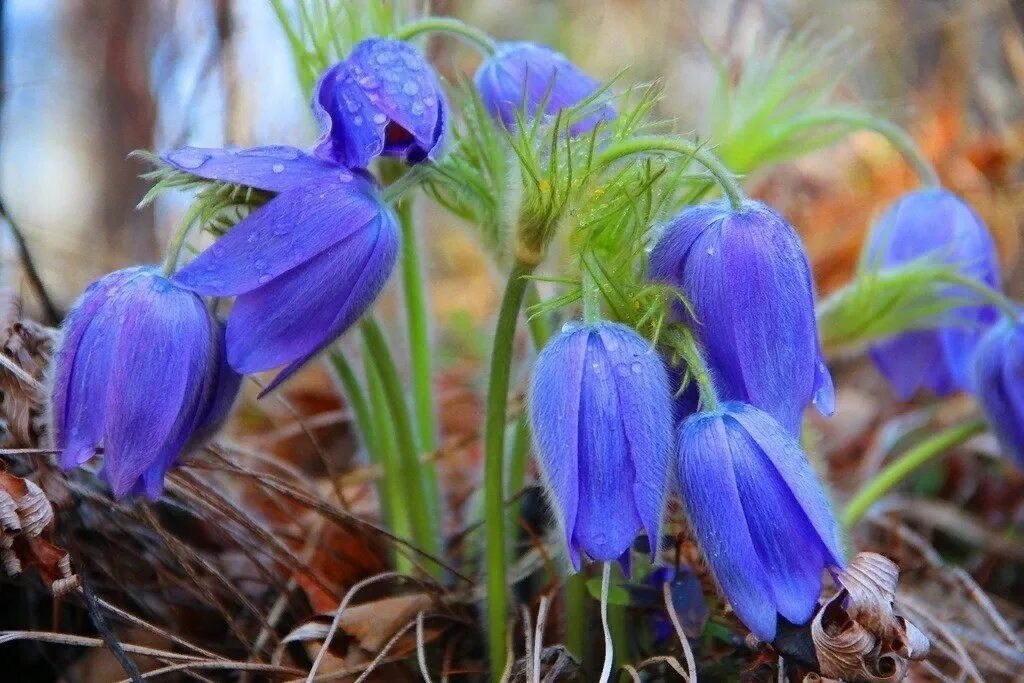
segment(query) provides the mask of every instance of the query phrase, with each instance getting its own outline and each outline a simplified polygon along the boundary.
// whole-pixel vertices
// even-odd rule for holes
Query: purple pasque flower
[[[224,364],[221,328],[198,295],[180,287],[150,267],[134,267],[109,274],[89,285],[63,323],[63,337],[55,356],[50,409],[53,439],[65,470],[84,464],[102,447],[104,454],[103,473],[116,497],[143,492],[156,499],[162,491],[164,474],[183,454],[211,436],[222,423],[238,392],[239,378]]]
[[[925,257],[932,257],[957,266],[962,273],[996,289],[1000,282],[998,259],[993,239],[981,219],[963,200],[945,189],[930,188],[908,193],[893,204],[873,227],[865,245],[863,259],[866,267],[871,268],[899,265]],[[937,329],[906,332],[876,344],[871,348],[871,357],[900,399],[907,400],[923,386],[940,396],[968,387],[970,356],[986,327],[997,319],[998,313],[994,307],[985,304],[962,307],[948,313],[943,326]],[[958,288],[950,287],[953,296]]]
[[[236,372],[247,374],[287,365],[263,392],[269,392],[347,330],[366,311],[380,293],[396,261],[400,237],[395,216],[381,198],[374,182],[362,175],[332,168],[329,173],[305,177],[291,185],[285,180],[293,168],[288,166],[280,174],[279,194],[246,217],[219,240],[173,276],[175,283],[206,296],[237,296],[227,322],[226,340],[228,362]],[[217,180],[248,176],[249,161],[232,168],[229,163],[217,169]],[[315,160],[302,157],[296,173],[303,176]]]
[[[607,322],[569,325],[542,350],[535,366],[530,393],[529,413],[539,461],[552,502],[564,532],[570,560],[578,571],[583,554],[598,562],[620,559],[642,529],[648,535],[653,552],[657,554],[669,472],[672,434],[672,409],[667,375],[660,356],[643,337],[624,325]]]
[[[487,57],[478,68],[474,81],[484,105],[493,117],[509,128],[515,127],[517,111],[522,111],[527,119],[533,118],[542,105],[544,114],[553,115],[564,109],[574,107],[591,97],[601,89],[601,84],[585,73],[564,55],[548,47],[530,42],[507,42],[499,45],[495,53]],[[589,132],[600,122],[615,119],[616,112],[609,96],[599,96],[593,103],[592,110],[570,127],[570,134],[575,136]]]
[[[797,625],[807,622],[814,613],[822,586],[822,571],[827,567],[841,567],[844,562],[838,527],[827,498],[797,441],[767,413],[744,403],[726,402],[714,410],[696,413],[680,425],[678,435],[678,476],[684,505],[696,537],[724,596],[747,627],[762,640],[773,641],[780,616]]]
[[[399,157],[411,164],[434,158],[442,147],[447,125],[447,105],[436,73],[420,52],[407,42],[384,38],[369,38],[358,43],[346,59],[328,69],[322,76],[313,100],[313,109],[323,131],[314,153],[325,160],[352,168],[366,168],[373,159],[381,155]]]
[[[738,211],[723,200],[686,208],[669,223],[649,257],[650,278],[676,286],[688,299],[692,308],[676,305],[676,315],[691,327],[706,355],[715,388],[724,399],[747,402],[768,412],[793,435],[799,434],[803,409],[812,401],[823,414],[831,415],[835,408],[831,378],[821,353],[814,308],[814,293],[809,264],[799,236],[783,217],[761,202],[747,200]]]
[[[974,351],[971,369],[971,388],[1002,448],[1018,468],[1024,470],[1024,324],[1018,320],[1012,321],[1007,318],[994,324],[981,339]]]

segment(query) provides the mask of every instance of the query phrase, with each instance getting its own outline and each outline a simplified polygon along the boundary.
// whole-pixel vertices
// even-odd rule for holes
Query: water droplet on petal
[[[384,124],[387,120],[386,114],[380,113],[375,113],[372,118],[373,122],[377,124]]]
[[[362,116],[355,116],[353,119],[353,124],[356,126],[360,126],[364,123],[362,122],[364,121]]]
[[[642,365],[638,362],[633,362],[630,367],[633,374],[638,375],[642,374]]]
[[[193,170],[200,167],[212,157],[208,154],[191,148],[186,148],[169,153],[167,158],[171,163],[186,169]]]
[[[406,94],[411,95],[416,95],[419,91],[419,86],[416,82],[412,81],[406,81],[403,86],[403,90]]]
[[[275,163],[272,167],[272,171],[275,173],[281,173],[285,170],[285,166],[283,164],[279,163]]]
[[[343,182],[351,182],[353,179],[353,175],[347,171],[341,171],[338,176],[339,180]]]
[[[272,279],[270,275],[268,274],[262,274],[258,279],[259,284],[264,284],[268,282]]]
[[[258,236],[256,232],[252,232],[248,235],[247,240],[247,242],[252,243],[256,242],[258,238]]]

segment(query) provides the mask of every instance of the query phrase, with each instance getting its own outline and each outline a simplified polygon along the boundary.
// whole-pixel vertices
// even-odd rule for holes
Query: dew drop
[[[258,279],[259,284],[264,284],[268,282],[272,279],[271,276],[267,274],[262,274]]]
[[[403,85],[402,90],[407,94],[411,96],[416,95],[419,91],[419,86],[416,82],[412,81],[406,81]]]
[[[631,371],[634,375],[638,375],[642,374],[642,365],[638,362],[633,362],[630,367]]]
[[[362,116],[355,116],[353,119],[353,124],[356,126],[360,126],[364,123],[362,122],[364,121]]]
[[[387,120],[387,116],[382,113],[375,113],[372,118],[373,122],[377,124],[384,124]]]
[[[248,235],[247,240],[247,242],[251,243],[255,243],[257,241],[258,237],[257,233],[256,232],[252,232]]]
[[[279,163],[275,163],[272,167],[272,171],[275,173],[281,173],[285,170],[285,166],[283,164]]]
[[[339,180],[343,182],[351,182],[353,179],[353,175],[347,171],[341,171],[338,176]]]
[[[418,102],[413,102],[411,106],[411,110],[415,116],[422,116],[424,112],[424,107],[422,103]]]
[[[170,153],[168,156],[169,161],[174,164],[183,168],[192,170],[200,167],[208,161],[211,157],[209,154],[198,151],[194,149],[186,148]]]
[[[709,247],[706,252],[708,256],[714,256],[715,252],[714,248],[713,247]]]

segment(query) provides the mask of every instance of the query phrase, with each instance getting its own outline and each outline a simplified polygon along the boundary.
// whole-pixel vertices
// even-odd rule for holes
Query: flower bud
[[[973,356],[971,385],[973,392],[1002,448],[1018,468],[1024,470],[1024,324],[1018,321],[1002,320],[990,328],[978,344]]]
[[[943,189],[925,189],[906,194],[890,207],[874,226],[866,243],[863,258],[867,268],[893,266],[925,257],[933,257],[947,263],[957,265],[962,273],[994,288],[999,287],[999,266],[993,240],[983,222],[967,204],[955,195]],[[874,363],[885,376],[900,399],[907,400],[923,386],[938,395],[947,395],[968,386],[970,356],[984,329],[999,316],[991,305],[977,305],[958,308],[947,313],[941,328],[906,332],[874,345],[870,351]],[[950,296],[956,295],[958,287],[950,287]]]
[[[474,80],[484,105],[493,117],[510,129],[516,124],[516,111],[523,111],[527,120],[534,117],[541,106],[544,114],[554,115],[560,111],[577,105],[594,95],[601,87],[600,83],[583,72],[564,55],[545,46],[530,42],[508,42],[500,45],[495,53],[484,60],[477,72]],[[599,122],[614,120],[616,112],[608,97],[600,97],[593,103],[593,110],[570,126],[570,134],[574,136],[590,132]]]
[[[186,452],[212,435],[225,417],[238,391],[239,379],[223,361],[223,346],[219,323],[215,322],[201,298],[177,285],[147,266],[113,272],[90,285],[65,320],[62,340],[55,357],[51,405],[52,434],[63,467],[69,469],[85,463],[102,446],[104,454],[103,473],[116,496],[145,492],[153,499],[161,495],[164,473]]]
[[[687,298],[691,306],[676,305],[676,315],[689,325],[704,351],[716,390],[724,399],[747,402],[767,412],[794,435],[798,436],[804,407],[812,402],[827,416],[834,411],[833,385],[821,353],[814,308],[814,294],[809,265],[799,236],[781,216],[763,203],[747,200],[738,211],[722,201],[687,208],[668,225],[649,257],[651,279],[675,285]]]
[[[544,348],[537,361],[531,385],[529,412],[537,453],[552,502],[564,531],[570,559],[578,571],[584,554],[597,561],[617,560],[626,552],[641,529],[647,532],[653,552],[657,552],[665,503],[672,433],[671,399],[666,371],[658,353],[634,331],[620,324],[602,322],[568,326]]]
[[[749,405],[727,401],[716,410],[694,414],[678,427],[678,476],[684,505],[695,535],[722,592],[740,618],[760,640],[774,641],[779,615],[794,624],[804,624],[813,616],[821,590],[823,568],[844,565],[838,527],[824,492],[797,441],[768,414]]]
[[[352,168],[366,168],[373,159],[381,155],[398,157],[411,164],[434,158],[441,148],[446,131],[447,105],[435,71],[416,48],[404,41],[372,37],[358,43],[346,59],[327,70],[320,80],[313,103],[313,109],[323,131],[316,147],[316,154],[322,158]]]

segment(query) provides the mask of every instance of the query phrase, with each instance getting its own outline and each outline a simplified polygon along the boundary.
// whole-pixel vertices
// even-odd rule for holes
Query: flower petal
[[[657,558],[662,537],[662,525],[671,471],[670,459],[673,435],[672,404],[667,374],[660,356],[647,341],[627,327],[617,324],[603,324],[597,328],[608,357],[614,368],[618,406],[628,445],[628,454],[634,473],[633,491],[636,510],[649,538],[652,557]]]
[[[241,185],[265,191],[279,193],[318,179],[337,176],[342,169],[288,146],[272,145],[244,149],[187,147],[167,152],[161,155],[162,160],[177,169],[205,179]]]
[[[227,322],[227,342],[229,363],[236,371],[245,374],[266,370],[287,363],[304,362],[339,335],[359,317],[380,293],[397,257],[398,232],[390,216],[381,216],[372,223],[332,246],[302,266],[291,270],[250,292],[238,297]],[[275,379],[275,386],[299,366],[289,368]]]
[[[201,398],[202,381],[211,345],[209,315],[202,301],[192,293],[175,288],[162,278],[153,277],[135,292],[120,324],[106,399],[104,468],[115,496],[123,496],[131,491],[142,474],[159,459],[166,446],[180,439],[190,426],[189,412]]]
[[[932,330],[910,331],[879,342],[870,349],[870,355],[877,368],[888,380],[898,398],[902,401],[907,401],[921,388],[926,386],[941,397],[956,391],[956,383],[944,361],[944,353],[938,332]]]
[[[590,333],[581,383],[579,414],[578,461],[579,493],[578,512],[572,540],[595,561],[615,561],[629,548],[643,526],[635,508],[633,486],[635,479],[626,432],[632,425],[626,424],[619,404],[616,386],[618,380],[615,357],[608,353],[600,334]]]
[[[579,493],[579,450],[581,393],[589,330],[581,328],[571,333],[564,333],[553,338],[539,355],[534,368],[529,401],[530,420],[541,470],[568,547],[571,562],[577,571],[581,568],[581,558],[572,541],[578,515]]]
[[[777,613],[771,588],[750,534],[732,467],[723,462],[729,450],[729,437],[722,415],[717,413],[699,413],[686,420],[680,427],[678,442],[678,472],[683,502],[692,526],[721,590],[741,620],[762,640],[771,641],[776,637]]]
[[[344,178],[320,179],[284,192],[248,216],[204,252],[174,275],[174,281],[201,294],[215,296],[237,295],[254,290],[320,254],[332,246],[361,231],[385,210],[369,181],[348,173]]]

